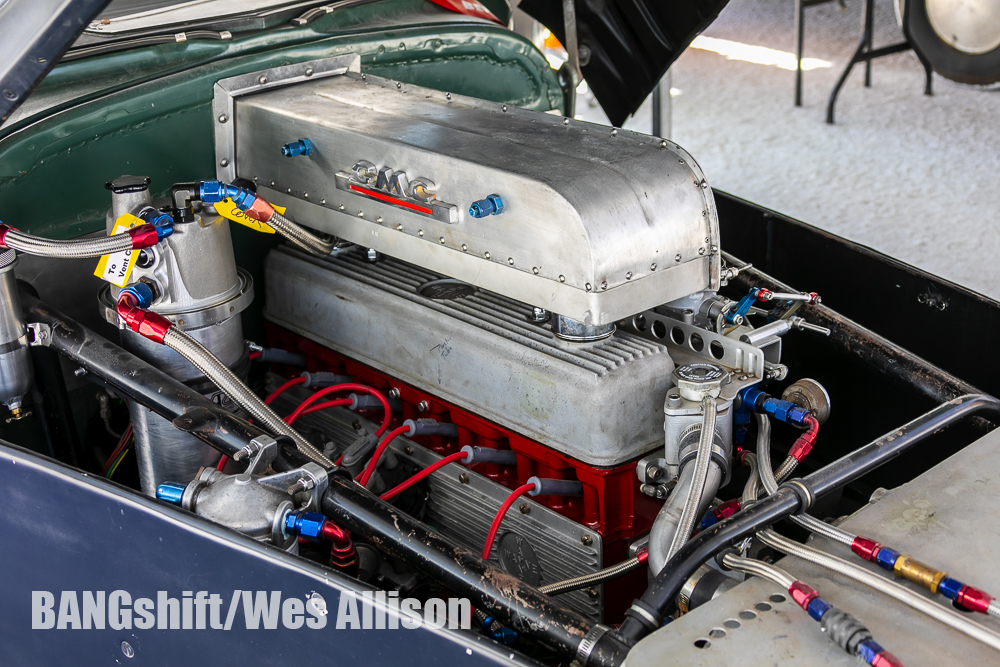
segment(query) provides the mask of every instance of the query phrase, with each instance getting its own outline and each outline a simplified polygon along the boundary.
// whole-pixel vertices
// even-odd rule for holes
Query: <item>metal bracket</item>
[[[724,336],[665,316],[651,310],[619,324],[625,329],[647,339],[666,344],[672,350],[683,352],[685,356],[708,360],[714,363],[739,371],[758,380],[764,376],[764,355],[760,349],[730,337]],[[680,359],[674,357],[678,364],[682,363]]]
[[[28,323],[26,326],[28,331],[32,334],[29,341],[29,346],[41,346],[48,347],[52,341],[51,328],[48,324],[42,323]]]
[[[228,183],[236,179],[235,150],[235,98],[295,83],[316,79],[342,75],[348,72],[360,73],[360,56],[355,54],[334,57],[281,66],[219,80],[214,86],[213,109],[215,135],[217,178]]]
[[[257,482],[263,486],[285,491],[298,484],[302,490],[294,494],[297,496],[301,493],[308,493],[308,499],[296,509],[305,510],[319,511],[321,499],[328,487],[328,477],[326,471],[316,463],[308,463],[299,468],[269,476],[260,478]]]
[[[277,457],[278,448],[278,444],[276,439],[268,435],[263,435],[255,438],[241,451],[252,457],[250,462],[245,472],[247,474],[262,474],[274,461]]]

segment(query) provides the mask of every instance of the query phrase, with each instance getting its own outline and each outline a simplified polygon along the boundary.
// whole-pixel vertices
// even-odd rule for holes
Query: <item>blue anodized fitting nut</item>
[[[469,212],[472,217],[477,218],[482,218],[491,215],[498,215],[503,211],[504,205],[502,197],[497,194],[491,194],[484,199],[473,202],[470,207]]]
[[[227,196],[227,191],[226,184],[217,180],[211,180],[209,181],[202,181],[199,186],[199,198],[206,203],[217,203],[223,201]]]
[[[285,530],[291,534],[297,534],[312,541],[319,541],[321,538],[322,528],[327,519],[324,515],[313,512],[290,512],[285,518]]]
[[[140,281],[122,289],[119,294],[119,299],[124,295],[130,295],[135,299],[137,307],[144,309],[149,308],[156,298],[156,293],[153,287],[145,281]]]
[[[156,492],[157,499],[180,506],[186,486],[183,484],[172,482],[165,482],[158,485]]]
[[[313,145],[311,141],[307,139],[299,139],[299,140],[285,144],[281,150],[282,154],[286,157],[295,157],[300,155],[309,156],[313,151]]]

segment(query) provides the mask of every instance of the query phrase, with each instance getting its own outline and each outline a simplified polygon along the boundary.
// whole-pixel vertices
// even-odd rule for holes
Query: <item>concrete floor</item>
[[[857,66],[839,96],[836,126],[824,124],[827,97],[860,37],[861,0],[847,0],[846,12],[833,3],[807,10],[805,55],[832,64],[805,72],[804,107],[793,107],[794,71],[730,59],[711,51],[689,48],[672,68],[672,137],[698,160],[713,186],[856,241],[996,299],[1000,297],[1000,92],[959,86],[934,75],[934,97],[923,96],[923,70],[913,53],[899,53],[873,62],[873,88],[863,88],[863,68]],[[704,36],[794,52],[793,0],[732,0]],[[890,0],[876,3],[876,47],[902,39]],[[649,110],[641,109],[625,127],[650,132]],[[581,99],[578,113],[590,120],[604,115]]]

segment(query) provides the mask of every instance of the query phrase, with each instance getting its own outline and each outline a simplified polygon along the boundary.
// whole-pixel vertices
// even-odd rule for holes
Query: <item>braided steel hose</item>
[[[782,537],[769,528],[756,533],[758,537],[767,545],[789,555],[796,557],[842,575],[895,599],[904,604],[1000,652],[1000,634],[970,621],[958,613],[929,600],[892,581],[842,559]]]
[[[693,480],[666,558],[667,562],[679,550],[684,546],[693,531],[695,524],[700,518],[698,510],[704,493],[712,457],[712,449],[714,441],[717,412],[716,399],[710,396],[705,396],[702,401],[703,417],[695,463]]]
[[[267,223],[283,236],[296,245],[312,253],[322,256],[327,256],[331,254],[334,244],[332,240],[326,241],[309,232],[302,227],[275,211]]]
[[[185,358],[218,386],[220,390],[232,399],[250,414],[257,423],[276,435],[287,435],[293,439],[298,449],[316,463],[328,469],[334,467],[333,463],[321,453],[302,436],[287,424],[234,374],[208,350],[193,338],[174,325],[164,332],[162,342]]]
[[[640,556],[636,556],[611,567],[595,572],[546,585],[539,588],[542,593],[553,596],[597,585],[624,575],[641,567],[646,562],[645,551]]]
[[[749,478],[744,488],[741,498],[741,505],[756,501],[759,495],[760,487],[759,465],[756,454],[749,452],[745,452],[741,460],[744,465],[750,468]]]

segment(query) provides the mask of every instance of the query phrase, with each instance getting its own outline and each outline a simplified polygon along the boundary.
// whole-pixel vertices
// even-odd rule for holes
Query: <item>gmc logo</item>
[[[455,205],[442,202],[437,199],[436,186],[433,181],[423,177],[410,179],[404,171],[398,171],[388,166],[378,168],[371,162],[359,159],[351,168],[350,172],[337,172],[336,179],[338,189],[350,192],[450,224],[458,223],[458,211]]]

